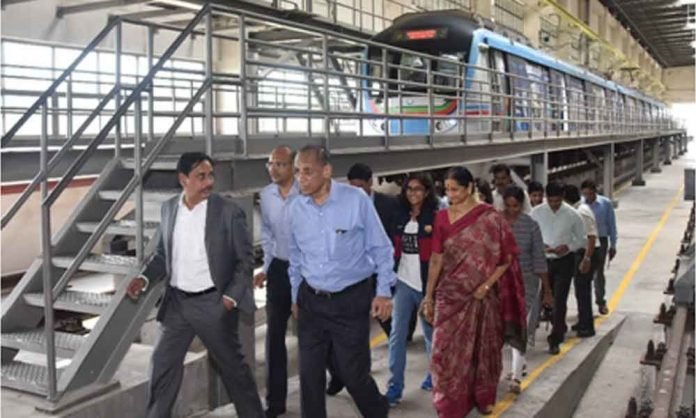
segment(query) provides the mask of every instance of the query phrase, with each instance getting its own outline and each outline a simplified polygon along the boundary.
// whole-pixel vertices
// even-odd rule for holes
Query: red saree
[[[463,418],[475,407],[482,410],[495,403],[497,388],[502,368],[502,348],[505,341],[523,351],[526,345],[526,318],[523,281],[517,258],[517,246],[508,223],[490,205],[480,204],[455,223],[450,225],[446,209],[437,214],[433,239],[433,251],[443,254],[443,269],[435,291],[435,312],[431,369],[434,383],[433,402],[440,418]],[[476,300],[473,295],[475,291],[501,264],[505,264],[510,255],[513,260],[505,273],[482,300]]]

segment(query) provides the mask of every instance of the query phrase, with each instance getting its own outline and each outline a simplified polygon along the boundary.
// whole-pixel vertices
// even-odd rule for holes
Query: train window
[[[456,62],[462,62],[463,55],[444,54],[440,56],[441,60],[434,61],[433,70],[433,84],[440,88],[435,88],[435,93],[447,95],[457,95],[458,93],[456,89],[461,76],[460,65]]]
[[[543,122],[546,96],[545,87],[548,83],[548,79],[549,77],[547,69],[536,64],[527,62],[527,76],[529,80],[529,93],[530,115],[533,119],[533,127],[534,131],[543,131],[544,127]]]
[[[427,83],[427,59],[418,56],[406,54],[401,54],[399,65],[406,68],[399,68],[399,80],[422,84],[422,86],[414,86],[406,85],[402,86],[402,90],[410,91],[414,90],[419,91],[425,91],[425,86]]]
[[[569,131],[575,131],[580,130],[583,126],[586,118],[585,109],[585,97],[583,85],[583,81],[573,76],[567,75],[566,78],[567,84],[567,88],[569,123]]]
[[[528,79],[527,68],[527,61],[507,54],[507,65],[509,72],[510,82],[513,104],[513,116],[520,119],[515,121],[514,128],[515,131],[529,131],[529,126],[528,119],[530,115],[529,105],[530,89],[530,83]]]
[[[592,103],[592,107],[593,117],[588,120],[593,120],[600,123],[606,119],[606,103],[605,92],[603,88],[599,86],[594,84],[590,84],[592,87],[592,95],[590,103]],[[601,124],[594,126],[602,126]]]
[[[567,131],[567,125],[562,121],[567,120],[567,103],[565,79],[563,74],[555,70],[550,71],[551,80],[549,88],[550,104],[550,114],[552,121],[551,126],[551,130],[556,131]]]

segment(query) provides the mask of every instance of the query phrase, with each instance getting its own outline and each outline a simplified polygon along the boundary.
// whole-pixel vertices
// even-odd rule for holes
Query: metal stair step
[[[137,262],[135,257],[106,254],[88,256],[80,266],[80,270],[87,271],[126,275],[130,273],[132,269],[136,266]],[[65,268],[69,267],[74,257],[64,256],[53,257],[53,264],[58,267]]]
[[[136,222],[133,220],[122,220],[113,223],[107,227],[106,234],[115,235],[136,236]],[[93,233],[97,228],[99,224],[98,222],[78,222],[77,227],[80,232]],[[145,222],[143,232],[145,236],[151,237],[156,231],[159,225],[157,222]]]
[[[173,171],[174,173],[177,169],[178,160],[177,156],[172,158],[158,158],[152,165],[150,169],[151,170]],[[131,170],[135,168],[135,160],[131,158],[122,159],[122,165],[123,167]]]
[[[46,343],[45,334],[43,329],[36,329],[34,330],[6,333],[1,334],[2,347],[6,347],[20,350],[24,350],[37,353],[45,353]],[[80,335],[61,332],[55,332],[55,338],[56,356],[64,358],[71,358],[76,350],[84,343],[85,337]]]
[[[96,293],[67,290],[60,294],[54,303],[54,308],[60,310],[98,315],[102,313],[109,304],[113,296],[105,293]],[[26,293],[24,297],[25,302],[31,306],[44,307],[44,297],[43,293]]]
[[[143,200],[148,203],[156,203],[160,204],[174,196],[181,193],[181,191],[174,189],[169,190],[145,190],[143,193]],[[122,191],[118,190],[103,190],[99,192],[99,197],[104,200],[111,201],[116,201],[119,197]],[[132,201],[135,199],[133,194],[128,199]]]
[[[48,378],[48,369],[44,366],[26,363],[16,361],[12,361],[2,365],[0,372],[1,380],[3,388],[11,388],[22,391],[44,396],[48,394],[47,384]],[[60,374],[60,369],[56,372]]]

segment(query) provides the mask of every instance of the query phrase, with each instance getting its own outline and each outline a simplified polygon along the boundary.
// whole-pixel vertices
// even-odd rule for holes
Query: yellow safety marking
[[[370,347],[371,349],[387,341],[387,337],[385,333],[381,330],[380,330],[379,334],[373,337],[370,341]]]
[[[613,313],[642,263],[649,252],[664,226],[674,208],[680,200],[684,189],[683,185],[663,213],[657,225],[653,230],[648,239],[624,276],[618,288],[614,293],[608,304],[609,314]],[[568,338],[565,343],[561,345],[560,354],[550,357],[528,374],[527,378],[522,381],[521,386],[522,392],[540,376],[542,372],[559,361],[576,345],[581,341],[576,337]],[[516,396],[508,393],[504,398],[497,402],[494,408],[493,417],[498,417],[510,407],[514,402]],[[595,326],[598,326],[608,318],[608,315],[599,317],[595,321]]]

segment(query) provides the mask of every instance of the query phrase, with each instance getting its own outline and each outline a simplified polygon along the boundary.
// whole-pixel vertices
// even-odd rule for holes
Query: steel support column
[[[656,138],[653,142],[651,149],[652,157],[652,161],[653,163],[651,169],[651,173],[661,173],[662,171],[660,167],[660,138]]]
[[[614,153],[615,155],[615,147],[614,143],[604,145],[603,150],[603,195],[608,198],[613,200],[614,190],[615,164]]]
[[[666,138],[665,139],[663,143],[664,151],[664,160],[663,164],[666,165],[671,165],[672,163],[672,148],[674,139],[675,138],[671,136]]]
[[[546,152],[536,154],[531,155],[531,179],[545,185],[548,183],[548,153]]]
[[[632,182],[632,186],[645,186],[645,182],[643,178],[644,166],[644,140],[641,139],[637,142],[635,150],[636,154],[636,171],[635,176]]]

